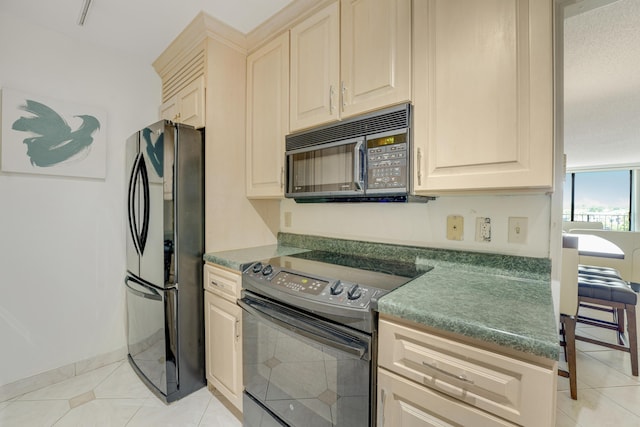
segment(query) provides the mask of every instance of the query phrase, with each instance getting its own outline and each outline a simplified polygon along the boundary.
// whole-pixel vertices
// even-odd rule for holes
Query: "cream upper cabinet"
[[[339,119],[340,85],[340,32],[339,3],[333,3],[291,29],[291,65],[290,86],[291,90],[290,117],[290,127],[292,131]]]
[[[294,131],[410,100],[411,96],[411,0],[344,0],[331,4],[291,29],[291,91],[290,130]]]
[[[432,194],[471,190],[549,189],[552,185],[553,143],[552,0],[529,1],[525,0],[426,0],[414,2],[414,66],[413,83],[414,117],[414,190],[419,194]]]
[[[412,4],[411,0],[342,0],[341,5],[341,109],[343,118],[378,108],[411,100],[411,18]]]
[[[246,195],[250,198],[276,198],[284,196],[284,144],[289,125],[289,33],[286,32],[248,56],[247,61],[247,117],[246,140]]]
[[[236,303],[236,298],[240,296],[241,286],[241,278],[240,274],[221,267],[207,264],[204,268],[205,320],[205,353],[207,381],[219,391],[237,408],[242,412],[242,393],[243,389],[242,374],[242,310]]]
[[[204,76],[200,76],[195,80],[184,87],[175,95],[161,105],[161,118],[175,122],[189,125],[197,128],[201,128],[205,126],[205,89]]]

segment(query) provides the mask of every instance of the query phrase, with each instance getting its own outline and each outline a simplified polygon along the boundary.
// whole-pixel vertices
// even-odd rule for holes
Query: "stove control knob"
[[[331,286],[330,291],[331,295],[338,295],[342,293],[344,289],[344,287],[341,282],[336,282],[335,284]]]
[[[261,262],[257,262],[257,263],[253,265],[252,269],[253,273],[259,273],[262,269],[263,266]]]
[[[262,271],[262,273],[265,277],[266,276],[270,275],[273,271],[273,269],[271,265],[269,263],[267,266],[266,265]]]
[[[355,300],[361,297],[362,295],[359,285],[356,284],[350,288],[347,294],[349,300]]]

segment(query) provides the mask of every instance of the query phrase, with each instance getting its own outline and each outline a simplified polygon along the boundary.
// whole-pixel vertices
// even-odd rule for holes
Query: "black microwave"
[[[425,201],[429,198],[411,196],[411,158],[412,154],[411,137],[411,105],[407,103],[336,123],[286,136],[286,188],[285,197],[294,199],[298,202],[354,202],[371,201],[392,202]]]

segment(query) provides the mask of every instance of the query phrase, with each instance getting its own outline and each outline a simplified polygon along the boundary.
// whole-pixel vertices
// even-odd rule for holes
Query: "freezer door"
[[[126,287],[127,317],[127,334],[129,358],[134,368],[140,376],[152,389],[156,394],[160,393],[165,398],[178,390],[178,377],[177,306],[177,291],[173,289],[163,290],[147,285],[133,277],[129,276],[125,280]]]
[[[143,160],[147,170],[147,182],[149,198],[149,214],[147,220],[148,233],[145,246],[140,258],[140,277],[151,284],[163,288],[173,287],[175,283],[174,264],[174,240],[173,217],[174,210],[173,195],[174,132],[174,126],[167,122],[161,121],[140,130],[140,155]]]

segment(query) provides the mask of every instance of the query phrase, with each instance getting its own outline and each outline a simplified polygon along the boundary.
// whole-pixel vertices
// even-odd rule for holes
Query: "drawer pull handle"
[[[210,280],[210,282],[213,286],[220,287],[220,286],[216,281],[212,280]]]
[[[436,362],[428,363],[424,361],[422,362],[423,366],[430,368],[438,372],[458,380],[466,383],[471,385],[475,384],[473,380],[469,380],[464,374],[456,375],[438,367]]]

